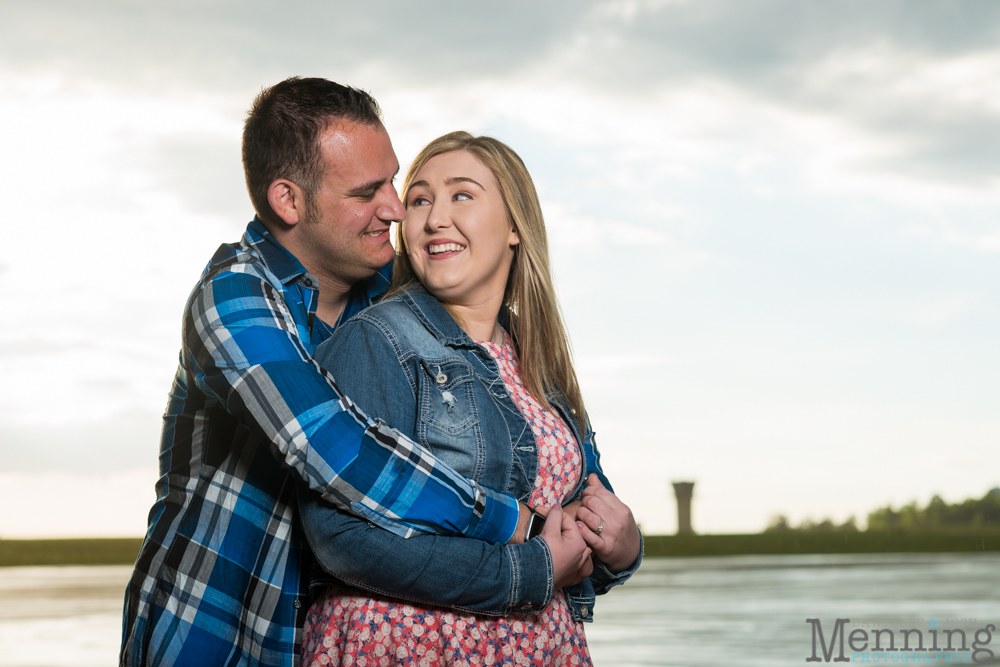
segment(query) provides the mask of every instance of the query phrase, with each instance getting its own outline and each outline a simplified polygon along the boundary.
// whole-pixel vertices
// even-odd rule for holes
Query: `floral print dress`
[[[542,612],[504,617],[489,617],[403,603],[391,599],[329,588],[311,607],[305,621],[301,659],[304,666],[349,665],[363,667],[462,665],[508,666],[521,665],[588,666],[591,662],[582,623],[574,622],[562,590]],[[559,415],[541,406],[527,391],[521,379],[518,362],[508,336],[503,344],[480,343],[498,363],[504,385],[532,428],[538,448],[539,467],[529,504],[552,506],[561,502],[575,487],[581,476],[581,454],[573,433]]]

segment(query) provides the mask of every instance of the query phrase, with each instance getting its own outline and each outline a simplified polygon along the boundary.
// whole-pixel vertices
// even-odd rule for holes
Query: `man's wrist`
[[[530,509],[522,503],[518,503],[519,514],[517,526],[508,544],[522,544],[526,542],[528,524],[532,513]]]

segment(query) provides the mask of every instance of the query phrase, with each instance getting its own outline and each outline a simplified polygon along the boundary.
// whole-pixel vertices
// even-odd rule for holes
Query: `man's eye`
[[[366,201],[371,201],[374,197],[377,191],[373,189],[372,191],[358,195],[359,198]]]

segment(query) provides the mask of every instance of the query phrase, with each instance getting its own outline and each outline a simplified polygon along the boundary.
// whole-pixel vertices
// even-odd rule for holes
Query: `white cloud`
[[[959,294],[947,294],[930,296],[913,305],[903,307],[898,309],[900,316],[907,321],[921,325],[932,326],[951,321],[969,312],[976,303],[977,295],[966,293]]]

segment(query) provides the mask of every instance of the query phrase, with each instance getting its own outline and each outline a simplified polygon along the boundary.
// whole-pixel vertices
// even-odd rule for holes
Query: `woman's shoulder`
[[[442,313],[453,324],[450,317],[439,303],[419,285],[415,285],[373,304],[356,314],[334,333],[334,338],[342,340],[362,338],[370,339],[374,336],[384,339],[401,357],[410,352],[423,356],[442,349],[445,338],[441,332],[445,323],[441,319]]]
[[[412,298],[409,291],[390,296],[370,305],[350,318],[338,332],[354,329],[363,329],[367,326],[385,330],[399,330],[412,328],[411,325],[420,321],[413,306]]]

